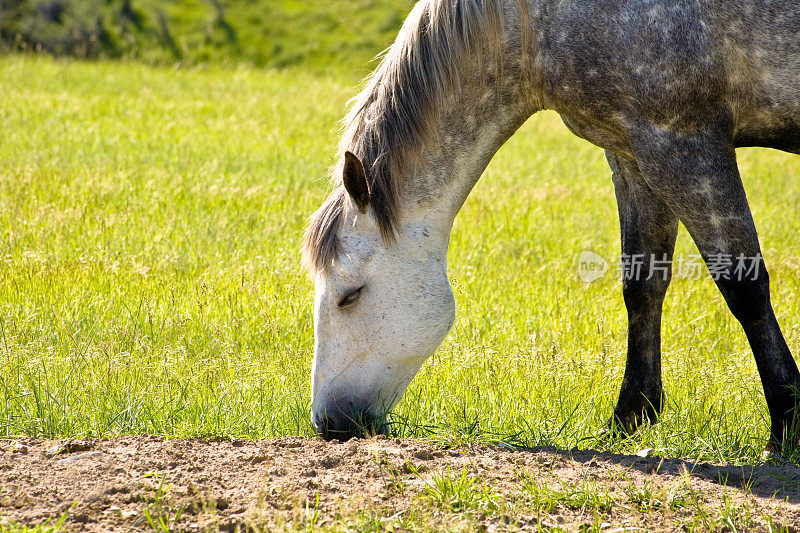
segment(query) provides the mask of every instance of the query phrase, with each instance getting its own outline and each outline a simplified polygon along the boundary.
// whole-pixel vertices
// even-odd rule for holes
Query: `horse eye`
[[[359,299],[364,288],[363,286],[350,292],[344,296],[338,304],[339,307],[346,307],[351,305],[355,303]]]

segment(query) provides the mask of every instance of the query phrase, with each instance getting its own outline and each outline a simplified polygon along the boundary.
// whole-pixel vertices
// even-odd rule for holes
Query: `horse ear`
[[[370,200],[370,193],[364,166],[360,159],[350,151],[346,151],[343,172],[343,184],[345,189],[361,212],[365,213]]]

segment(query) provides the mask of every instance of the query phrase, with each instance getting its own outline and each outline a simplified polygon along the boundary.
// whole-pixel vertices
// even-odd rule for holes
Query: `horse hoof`
[[[635,433],[639,425],[635,418],[631,419],[630,417],[621,418],[615,415],[608,420],[605,429],[605,433],[616,439],[625,438],[630,436]]]
[[[761,455],[762,461],[774,463],[800,463],[800,443],[791,446],[791,443],[788,445],[779,442],[771,438]]]
[[[644,409],[640,410],[633,410],[621,415],[615,412],[606,424],[607,431],[618,438],[622,438],[630,436],[636,432],[640,426],[647,424],[654,424],[658,422],[658,414],[649,409]]]

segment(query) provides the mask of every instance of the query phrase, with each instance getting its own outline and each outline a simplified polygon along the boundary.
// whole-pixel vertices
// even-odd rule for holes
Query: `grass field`
[[[181,62],[185,64],[212,63],[244,63],[275,68],[298,67],[319,72],[359,71],[362,75],[366,73],[366,64],[381,50],[391,44],[401,24],[414,2],[410,0],[362,0],[351,2],[339,0],[312,3],[295,0],[229,0],[217,4],[224,7],[220,14],[208,0],[177,0],[167,3],[144,0],[131,0],[150,22],[137,33],[137,46],[129,52],[134,58],[150,62]],[[155,20],[160,11],[168,18],[169,46],[165,45]]]
[[[0,58],[0,284],[0,436],[101,437],[143,433],[172,437],[255,438],[312,434],[308,411],[312,352],[312,285],[300,268],[298,249],[306,217],[323,201],[339,119],[358,79],[351,74],[207,67],[192,69],[156,68],[127,63],[77,63],[36,58]],[[482,441],[630,452],[649,447],[661,455],[733,463],[758,462],[768,434],[767,411],[756,369],[744,336],[709,279],[674,281],[666,300],[663,331],[664,379],[668,402],[663,421],[622,442],[609,442],[601,431],[616,399],[624,365],[626,320],[620,289],[612,273],[589,285],[577,280],[577,258],[582,250],[593,250],[611,261],[619,253],[618,222],[609,172],[601,150],[570,135],[553,113],[543,113],[531,119],[497,155],[455,222],[450,248],[449,271],[458,304],[457,323],[439,351],[424,366],[393,415],[397,436],[425,436],[447,445]],[[738,154],[772,280],[773,303],[791,348],[800,350],[800,221],[800,157],[750,148]],[[678,253],[697,253],[682,229]]]
[[[179,70],[110,63],[90,64],[7,58],[0,63],[2,142],[0,146],[0,401],[0,430],[4,435],[89,436],[147,433],[169,436],[249,436],[309,435],[309,372],[312,355],[311,284],[299,267],[298,248],[304,221],[326,195],[324,177],[336,138],[336,122],[353,90],[354,79],[307,74],[303,71]],[[619,288],[612,274],[587,286],[576,278],[577,255],[588,248],[611,260],[619,250],[613,191],[601,151],[567,133],[552,113],[534,117],[498,154],[456,221],[450,249],[450,273],[458,304],[458,321],[442,348],[425,366],[396,412],[398,435],[433,435],[449,443],[482,439],[628,450],[646,446],[670,455],[737,461],[756,461],[767,437],[766,407],[746,340],[709,280],[676,280],[667,299],[664,318],[664,375],[669,400],[663,422],[622,443],[606,443],[598,434],[615,401],[624,361],[625,315]],[[776,152],[746,149],[739,155],[773,281],[774,303],[791,347],[798,347],[798,211],[800,159]],[[682,234],[679,251],[693,254],[691,242]]]

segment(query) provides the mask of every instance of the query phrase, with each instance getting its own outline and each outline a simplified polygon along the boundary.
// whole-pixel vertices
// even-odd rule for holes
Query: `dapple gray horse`
[[[800,3],[790,0],[425,0],[415,5],[398,36],[346,116],[332,194],[311,219],[305,238],[304,258],[315,279],[315,349],[312,382],[313,423],[324,437],[345,439],[381,427],[383,415],[399,400],[414,375],[445,337],[454,320],[454,301],[446,273],[446,254],[452,221],[496,150],[537,110],[555,109],[572,132],[606,150],[618,203],[623,257],[642,257],[643,264],[623,269],[623,293],[629,320],[627,366],[610,427],[630,432],[645,420],[654,421],[662,408],[660,329],[662,304],[671,274],[646,276],[654,261],[670,263],[680,220],[687,229],[707,263],[715,260],[715,282],[745,332],[754,353],[771,417],[771,448],[798,441],[792,422],[800,376],[771,307],[768,278],[736,160],[736,147],[761,146],[800,153]],[[718,258],[729,258],[720,271]]]

